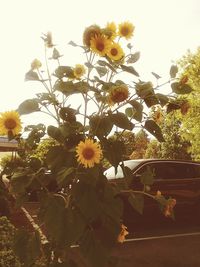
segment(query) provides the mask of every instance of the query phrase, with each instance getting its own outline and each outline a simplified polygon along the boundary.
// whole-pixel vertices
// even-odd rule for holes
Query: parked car
[[[131,177],[128,184],[128,189],[136,190],[142,190],[143,186],[140,180],[141,175],[148,170],[152,170],[154,177],[154,182],[150,187],[149,194],[156,195],[156,191],[160,191],[166,198],[170,197],[176,199],[176,205],[174,209],[175,216],[175,220],[183,220],[192,216],[200,221],[200,163],[196,162],[179,160],[146,159],[145,159],[140,160],[130,160],[124,161],[124,165],[131,169]],[[158,203],[148,197],[144,197],[144,211],[142,216],[132,208],[128,200],[127,194],[123,199],[124,201],[124,222],[129,225],[134,222],[147,224],[153,222],[163,220],[169,220],[164,217],[161,212]],[[119,165],[116,174],[113,166],[104,172],[109,182],[110,182],[119,187],[123,188],[125,180],[122,169]]]

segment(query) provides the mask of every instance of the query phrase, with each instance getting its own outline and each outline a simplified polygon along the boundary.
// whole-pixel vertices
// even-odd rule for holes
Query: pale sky
[[[92,24],[99,24],[102,28],[108,22],[114,21],[117,24],[128,20],[134,24],[136,28],[134,37],[131,41],[136,51],[141,51],[141,57],[138,63],[138,69],[141,75],[147,77],[153,71],[163,76],[167,76],[172,62],[175,61],[185,54],[188,48],[194,52],[200,44],[200,0],[125,0],[121,1],[113,0],[79,0],[75,1],[59,0],[11,0],[0,0],[0,31],[1,37],[0,50],[1,56],[0,73],[1,79],[0,96],[0,112],[17,108],[20,103],[26,99],[35,97],[35,93],[39,93],[37,83],[30,86],[28,82],[24,82],[24,74],[29,70],[31,61],[35,58],[43,60],[44,56],[41,38],[41,34],[51,30],[54,37],[55,42],[65,56],[65,61],[61,64],[71,65],[84,62],[79,62],[81,51],[67,45],[70,40],[81,44],[84,28]]]

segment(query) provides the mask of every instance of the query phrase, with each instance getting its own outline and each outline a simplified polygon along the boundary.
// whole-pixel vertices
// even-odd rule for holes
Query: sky
[[[99,24],[102,28],[108,22],[114,21],[117,24],[126,21],[132,22],[135,26],[135,33],[132,41],[135,51],[140,51],[141,57],[136,68],[140,73],[146,77],[153,71],[163,77],[168,76],[170,65],[183,56],[188,49],[195,51],[200,44],[200,0],[125,0],[121,1],[113,0],[81,0],[72,1],[62,0],[36,0],[32,1],[28,0],[0,0],[0,32],[1,36],[0,51],[1,55],[0,74],[1,78],[0,93],[0,112],[17,108],[20,103],[28,98],[33,98],[40,89],[36,83],[30,85],[29,83],[24,81],[24,75],[30,68],[30,63],[34,58],[38,58],[42,61],[44,57],[41,35],[48,31],[52,32],[55,42],[65,55],[63,64],[68,65],[84,62],[76,62],[80,59],[78,51],[68,45],[68,41],[72,40],[77,43],[82,43],[82,34],[85,28],[92,24]],[[36,114],[32,119],[38,121],[38,114]],[[26,117],[24,120],[30,121]]]

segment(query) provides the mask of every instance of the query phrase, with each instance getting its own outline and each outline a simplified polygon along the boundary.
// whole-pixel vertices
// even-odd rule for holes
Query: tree
[[[200,111],[200,57],[200,46],[195,53],[189,51],[179,60],[178,64],[180,67],[180,76],[183,82],[190,85],[194,89],[191,93],[185,96],[188,102],[188,106],[187,111],[183,114],[179,113],[181,112],[177,110],[176,114],[182,122],[181,133],[182,137],[186,140],[191,143],[190,150],[192,159],[196,160],[200,160],[200,125],[199,123]]]
[[[132,148],[132,152],[130,156],[130,159],[139,159],[144,158],[148,143],[149,143],[149,139],[147,134],[142,128],[140,131],[135,134],[135,142],[133,147]]]

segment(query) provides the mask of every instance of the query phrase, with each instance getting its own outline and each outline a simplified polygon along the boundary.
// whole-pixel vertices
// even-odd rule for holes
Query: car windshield
[[[113,167],[111,167],[104,172],[105,176],[106,174],[107,179],[123,178],[124,177],[122,169],[120,166],[118,166],[116,176],[115,173],[115,168]],[[138,160],[127,160],[129,161],[124,161],[124,165],[126,166],[132,170],[136,167],[142,162]]]

